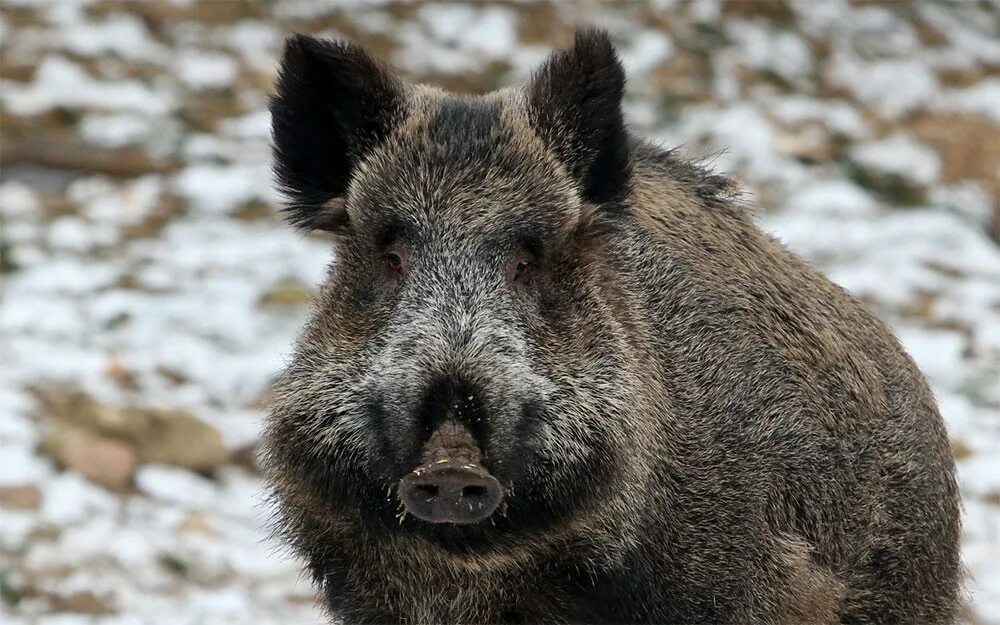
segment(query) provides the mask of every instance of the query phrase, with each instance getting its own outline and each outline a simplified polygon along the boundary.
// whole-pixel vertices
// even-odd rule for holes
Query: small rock
[[[123,388],[136,391],[139,387],[135,374],[125,366],[121,359],[117,357],[112,357],[105,366],[104,375],[112,380]]]
[[[89,480],[111,490],[120,492],[127,489],[138,464],[135,452],[131,446],[122,441],[99,436],[86,432],[68,428],[51,430],[43,442],[43,449],[47,451],[64,467],[77,471]]]
[[[974,454],[974,450],[961,440],[957,439],[951,439],[951,448],[952,454],[955,460],[963,460],[972,457]]]
[[[311,293],[308,287],[302,282],[295,280],[287,280],[279,283],[274,286],[261,297],[260,302],[261,306],[274,307],[292,307],[301,306],[307,304],[311,301]]]
[[[913,123],[913,131],[922,140],[935,147],[942,160],[942,178],[947,181],[975,180],[985,187],[992,198],[995,213],[991,234],[995,240],[1000,240],[1000,156],[1000,127],[992,120],[982,115],[962,114],[924,114]]]
[[[68,392],[39,392],[43,415],[54,423],[53,432],[68,430],[87,433],[124,442],[133,447],[139,464],[159,463],[177,466],[200,472],[210,472],[230,461],[230,452],[224,445],[222,435],[214,428],[188,412],[144,407],[117,407],[100,404],[82,393]]]
[[[232,214],[232,217],[237,220],[250,222],[265,219],[274,219],[274,214],[272,206],[268,203],[257,199],[252,199],[238,206]]]
[[[775,148],[781,153],[798,159],[804,162],[815,163],[831,160],[836,156],[838,148],[830,136],[823,130],[815,126],[811,125],[805,127],[798,132],[782,134],[777,138]]]
[[[133,414],[147,417],[143,434],[135,439],[140,460],[144,463],[160,463],[173,465],[201,472],[211,472],[230,461],[230,452],[224,445],[222,435],[214,428],[191,414],[179,411],[148,410],[142,411],[131,408]]]
[[[259,451],[256,444],[248,444],[236,449],[233,454],[233,461],[238,464],[254,472],[259,472],[260,468],[258,456]]]
[[[11,164],[25,165],[84,172],[105,174],[111,176],[132,177],[153,173],[161,173],[169,170],[172,164],[154,158],[143,149],[136,147],[127,147],[115,149],[101,149],[73,138],[58,140],[44,136],[28,141],[10,141],[5,147],[5,160]]]
[[[218,536],[218,530],[216,530],[205,516],[195,513],[184,519],[176,528],[176,533],[179,535],[198,533],[214,536]]]
[[[155,370],[158,375],[162,377],[173,386],[179,386],[188,383],[189,381],[188,377],[183,373],[171,367],[162,364],[157,366]]]
[[[98,615],[110,614],[113,610],[105,601],[88,591],[81,591],[65,596],[56,596],[52,598],[53,607],[56,611]]]
[[[0,487],[0,507],[11,509],[36,509],[40,506],[42,497],[39,489],[33,485],[21,485],[19,486]]]

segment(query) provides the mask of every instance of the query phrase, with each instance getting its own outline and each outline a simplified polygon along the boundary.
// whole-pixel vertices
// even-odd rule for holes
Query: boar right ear
[[[587,29],[577,33],[573,45],[568,49],[554,53],[534,75],[527,89],[529,123],[566,166],[578,184],[585,200],[598,204],[620,200],[626,193],[630,176],[629,138],[623,120],[621,104],[625,83],[625,74],[608,34],[603,30]]]
[[[316,229],[342,231],[349,227],[343,199],[358,163],[390,133],[403,117],[405,105],[404,87],[400,80],[358,46],[350,43],[322,40],[303,35],[293,35],[286,41],[276,84],[276,93],[270,101],[274,161],[273,165],[278,184],[288,200],[283,211],[290,224],[308,230]]]

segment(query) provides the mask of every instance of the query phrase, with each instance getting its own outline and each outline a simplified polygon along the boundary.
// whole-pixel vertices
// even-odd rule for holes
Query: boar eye
[[[530,272],[531,266],[531,261],[526,258],[518,258],[514,266],[513,273],[513,280],[518,281],[522,281],[526,280]]]
[[[400,255],[396,253],[390,252],[385,254],[385,258],[388,268],[394,271],[402,271],[403,265],[403,261]]]

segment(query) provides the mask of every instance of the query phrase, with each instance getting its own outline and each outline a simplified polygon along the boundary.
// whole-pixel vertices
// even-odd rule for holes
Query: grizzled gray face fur
[[[451,549],[494,549],[524,532],[563,521],[600,499],[616,474],[629,471],[628,447],[637,429],[628,417],[636,379],[624,329],[603,285],[612,280],[593,263],[628,179],[619,106],[624,77],[607,39],[582,36],[573,52],[553,57],[528,88],[472,98],[402,84],[357,47],[302,38],[289,40],[273,110],[278,174],[292,201],[286,213],[297,226],[330,230],[337,235],[336,258],[290,367],[277,387],[271,453],[296,458],[297,466],[280,475],[330,515],[359,516],[391,531],[423,533]],[[492,517],[475,527],[431,526],[406,514],[395,494],[398,481],[418,466],[423,447],[437,429],[448,420],[464,424],[481,450],[483,466],[501,482],[503,501]]]

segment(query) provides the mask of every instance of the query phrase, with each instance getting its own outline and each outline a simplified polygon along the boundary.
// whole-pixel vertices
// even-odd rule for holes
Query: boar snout
[[[418,519],[433,523],[469,524],[481,521],[491,516],[501,500],[502,492],[498,481],[481,467],[456,465],[450,462],[420,468],[404,477],[399,486],[400,497],[407,511]]]
[[[421,465],[403,478],[398,486],[398,495],[408,513],[421,520],[434,523],[473,524],[489,518],[497,508],[503,496],[503,491],[498,481],[481,463],[479,447],[467,428],[450,420],[443,424],[430,438],[424,447]]]

